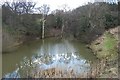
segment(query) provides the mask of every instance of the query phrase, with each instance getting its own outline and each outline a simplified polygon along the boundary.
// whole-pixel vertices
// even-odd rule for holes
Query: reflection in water
[[[43,40],[43,43],[40,48],[37,52],[37,54],[32,55],[29,59],[27,56],[23,58],[23,59],[15,71],[4,76],[8,78],[9,77],[13,78],[16,77],[24,77],[29,76],[31,72],[35,69],[41,69],[43,70],[53,68],[59,68],[64,70],[65,71],[69,70],[67,69],[71,69],[77,74],[75,75],[83,74],[81,73],[89,71],[90,65],[87,61],[77,54],[80,54],[79,51],[76,50],[72,44],[71,44],[66,40],[61,41],[63,42],[53,44],[49,43],[45,44]]]
[[[20,74],[18,73],[19,69],[18,67],[16,70],[11,73],[8,73],[7,76],[6,74],[4,78],[20,78]]]

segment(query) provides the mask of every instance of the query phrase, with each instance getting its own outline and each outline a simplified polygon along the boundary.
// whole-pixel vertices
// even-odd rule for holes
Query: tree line
[[[61,31],[60,36],[61,37],[68,37],[72,35],[75,38],[83,40],[81,41],[89,42],[95,39],[99,36],[106,30],[113,28],[119,25],[118,22],[119,17],[118,14],[118,4],[116,3],[99,2],[91,3],[84,5],[72,10],[66,10],[67,8],[65,5],[62,10],[57,9],[48,14],[50,10],[50,6],[46,4],[36,8],[36,3],[34,2],[23,2],[17,1],[15,2],[5,2],[2,6],[2,16],[3,32],[4,34],[4,32],[8,34],[13,35],[14,38],[18,40],[25,40],[29,37],[35,38],[36,37],[44,38],[46,34],[50,34],[46,32],[48,32],[52,33],[51,29],[59,30]]]

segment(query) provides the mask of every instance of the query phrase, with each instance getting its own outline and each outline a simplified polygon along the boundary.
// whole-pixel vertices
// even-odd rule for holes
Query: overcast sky
[[[39,7],[43,5],[44,4],[48,4],[50,7],[51,12],[52,11],[56,9],[62,9],[62,7],[65,3],[70,9],[73,9],[80,6],[87,4],[88,2],[101,1],[118,1],[116,0],[18,0],[20,1],[25,1],[36,2],[37,3],[36,7]],[[18,1],[16,0],[0,0],[0,4],[2,2],[10,1],[10,2],[14,1]]]
[[[36,7],[39,7],[44,4],[48,4],[50,7],[51,12],[52,11],[56,9],[62,9],[62,5],[66,4],[70,9],[73,9],[80,6],[88,3],[89,2],[95,1],[93,0],[27,0],[25,1],[29,1],[36,2],[37,3]],[[2,1],[3,2],[8,1],[12,2],[10,1],[17,1],[15,0],[0,0],[0,3]],[[25,0],[21,0],[19,1],[23,1]]]
[[[91,3],[96,2],[105,2],[103,1],[109,2],[113,2],[111,1],[117,2],[117,0],[31,0],[37,2],[37,5],[35,6],[41,6],[43,4],[49,4],[51,11],[55,10],[56,9],[61,9],[64,4],[65,4],[71,9],[73,9],[86,4],[89,2],[93,2]]]
[[[80,6],[85,4],[93,0],[31,0],[37,2],[37,5],[35,6],[39,6],[43,4],[48,4],[50,6],[51,10],[60,9],[62,8],[62,5],[67,4],[65,5],[69,5],[67,6],[71,8],[69,9],[73,9]]]

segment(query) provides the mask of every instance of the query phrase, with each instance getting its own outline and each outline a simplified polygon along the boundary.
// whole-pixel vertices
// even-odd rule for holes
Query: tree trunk
[[[44,39],[44,30],[45,24],[45,20],[43,20],[42,31],[42,39]]]
[[[63,36],[64,24],[62,25],[61,34],[61,39]]]
[[[64,19],[63,17],[62,21],[62,25],[61,32],[61,39],[63,37],[63,33],[65,25],[64,22],[65,24]]]
[[[45,23],[45,14],[43,14],[43,18],[42,25],[42,39],[44,39],[44,36],[45,32],[44,34],[45,30],[44,31]]]

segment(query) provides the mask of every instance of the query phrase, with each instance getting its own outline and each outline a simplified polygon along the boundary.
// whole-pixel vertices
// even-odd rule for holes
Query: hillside
[[[112,28],[104,32],[104,34],[97,39],[91,43],[90,47],[93,51],[93,52],[100,60],[104,60],[104,58],[106,62],[105,63],[106,68],[105,66],[104,70],[105,71],[103,74],[103,70],[101,73],[100,71],[100,76],[103,77],[107,77],[105,76],[110,77],[111,77],[112,74],[115,78],[116,77],[118,76],[118,71],[117,73],[118,69],[118,44],[120,43],[118,37],[118,33],[119,33],[118,29],[120,26],[119,26],[115,28]]]

